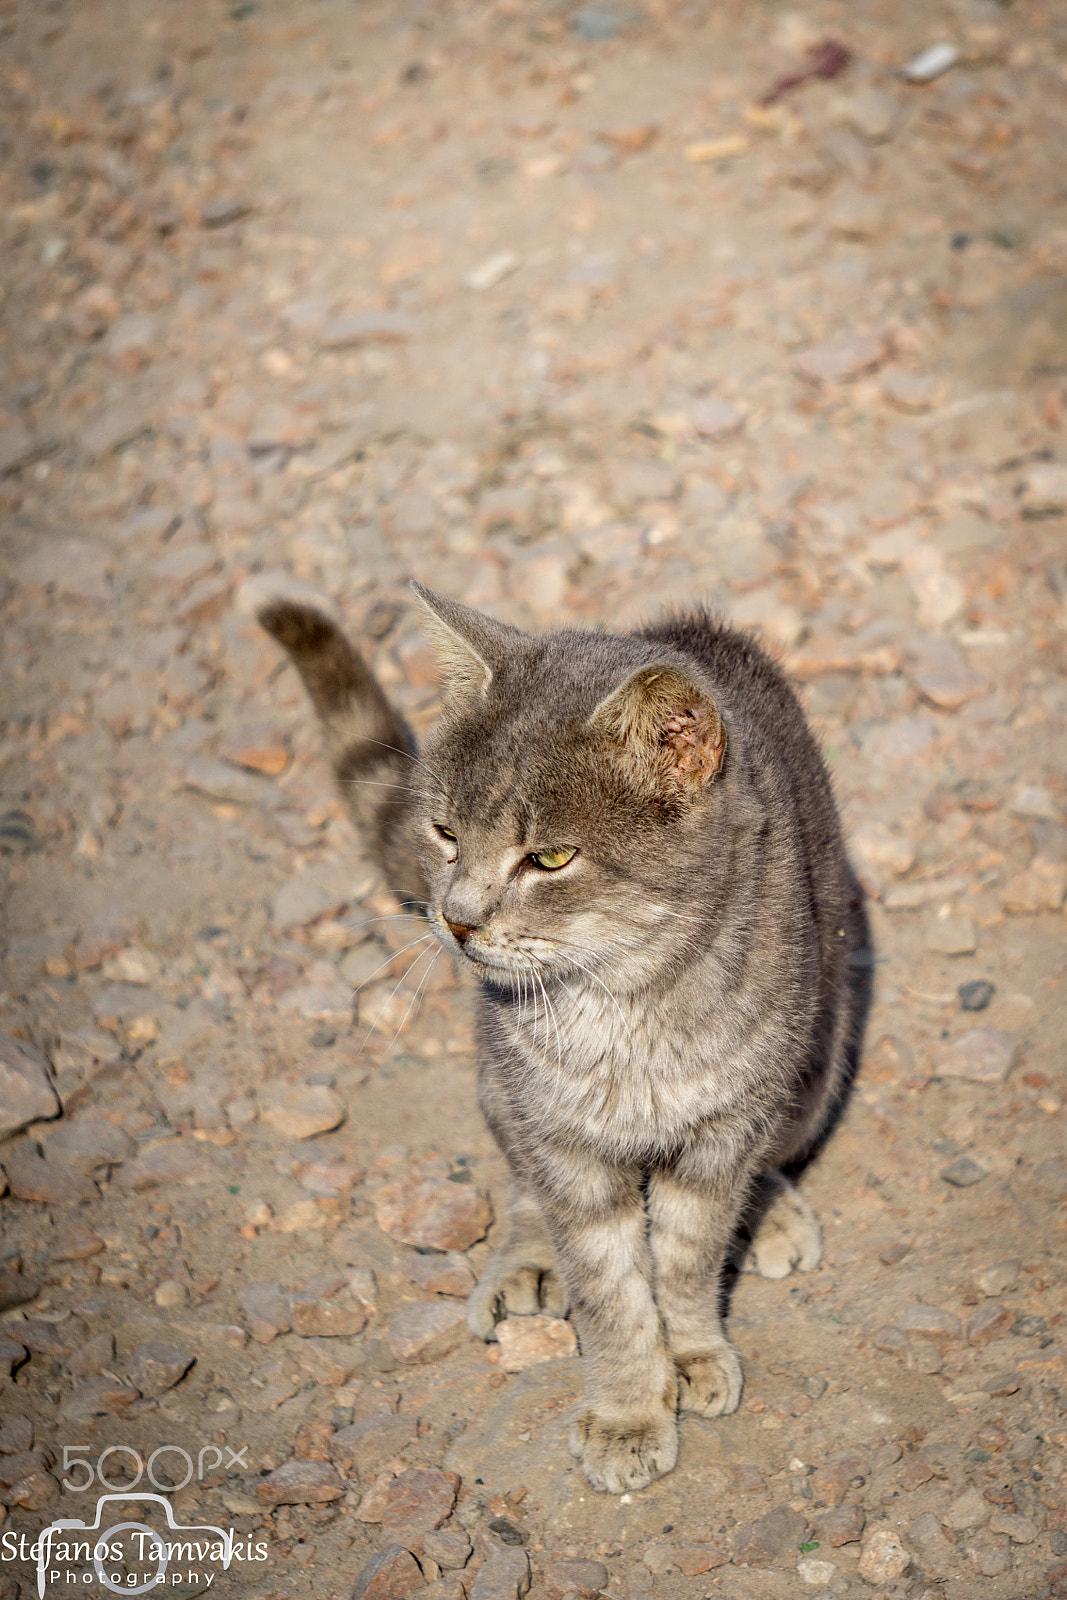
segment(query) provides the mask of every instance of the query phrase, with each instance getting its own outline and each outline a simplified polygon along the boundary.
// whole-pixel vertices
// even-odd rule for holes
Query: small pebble
[[[978,1012],[987,1008],[996,993],[995,985],[987,980],[973,980],[960,985],[956,991],[962,1010],[969,1012]]]
[[[988,1169],[966,1155],[961,1155],[941,1171],[940,1176],[947,1183],[956,1188],[966,1188],[978,1183],[988,1175]]]

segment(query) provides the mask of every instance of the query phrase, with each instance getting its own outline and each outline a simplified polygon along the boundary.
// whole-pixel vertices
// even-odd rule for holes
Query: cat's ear
[[[412,580],[411,586],[423,609],[421,624],[446,673],[451,691],[463,698],[484,697],[500,664],[525,637],[518,629],[495,621],[460,603],[439,594]]]
[[[590,728],[606,733],[624,745],[656,782],[674,790],[694,794],[707,787],[721,770],[726,750],[726,730],[715,700],[682,669],[671,664],[642,666],[599,704],[590,719]]]

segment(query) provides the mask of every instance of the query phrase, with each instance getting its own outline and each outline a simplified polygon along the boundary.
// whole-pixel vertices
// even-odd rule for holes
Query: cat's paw
[[[646,1487],[655,1479],[671,1471],[676,1463],[678,1451],[677,1424],[673,1408],[642,1418],[606,1418],[587,1408],[578,1414],[571,1428],[570,1450],[581,1462],[589,1483],[597,1490],[617,1495]]]
[[[533,1315],[541,1312],[558,1317],[565,1316],[569,1306],[569,1298],[563,1282],[553,1268],[524,1262],[517,1262],[506,1258],[491,1260],[478,1283],[468,1296],[467,1321],[470,1331],[483,1340],[491,1340],[496,1322],[509,1315]]]
[[[679,1410],[709,1417],[731,1413],[737,1409],[741,1396],[743,1380],[739,1358],[731,1347],[724,1343],[721,1347],[679,1359],[677,1363],[679,1386]]]
[[[775,1195],[761,1217],[757,1231],[741,1262],[741,1270],[755,1273],[767,1279],[782,1279],[795,1270],[810,1272],[819,1264],[822,1254],[821,1229],[813,1209],[795,1187],[779,1175],[775,1173]]]

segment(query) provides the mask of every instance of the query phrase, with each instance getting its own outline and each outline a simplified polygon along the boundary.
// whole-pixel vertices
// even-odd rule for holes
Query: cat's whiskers
[[[360,742],[377,746],[409,760],[424,771],[431,780],[436,783],[446,798],[451,801],[451,796],[445,784],[438,774],[425,762],[412,752],[376,739],[364,735]]]
[[[380,972],[395,959],[428,940],[432,940],[434,935],[427,933],[396,951],[391,951],[387,957],[365,978],[355,988],[355,993],[359,994],[373,979]]]
[[[566,960],[575,966],[601,988],[614,1007],[631,1044],[634,1044],[633,1035],[623,1011],[617,999],[599,976],[577,959],[572,947],[561,945],[560,948],[563,952]]]
[[[428,954],[432,954],[432,959],[429,965],[414,992],[404,1015],[387,1049],[386,1054],[392,1049],[407,1023],[412,1011],[418,1000],[423,988],[433,971],[437,961],[442,953],[442,949],[439,945],[436,951],[423,951],[407,971],[412,972],[417,964]]]
[[[341,780],[342,786],[367,786],[382,787],[413,795],[432,802],[436,797],[427,791],[415,789],[410,786],[388,783],[380,780],[354,779]]]

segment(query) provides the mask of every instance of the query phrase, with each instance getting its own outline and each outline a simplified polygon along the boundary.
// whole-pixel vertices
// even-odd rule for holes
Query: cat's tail
[[[408,905],[425,905],[427,894],[409,831],[412,793],[420,787],[415,740],[403,720],[387,700],[383,690],[361,656],[330,616],[307,600],[279,597],[266,600],[255,612],[260,623],[285,649],[301,677],[325,733],[334,773],[351,816],[384,866],[390,888]]]

